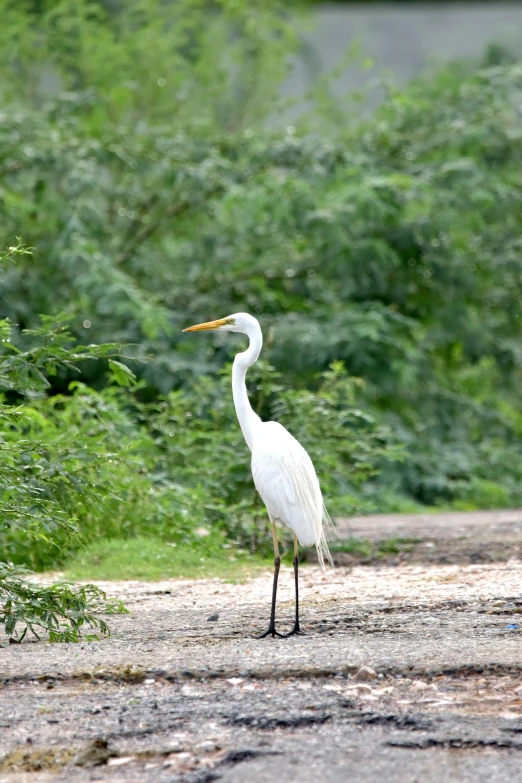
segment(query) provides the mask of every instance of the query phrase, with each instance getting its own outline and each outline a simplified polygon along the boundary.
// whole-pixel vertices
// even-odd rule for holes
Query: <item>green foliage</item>
[[[163,123],[180,131],[203,136],[217,128],[227,132],[244,127],[263,118],[277,100],[279,84],[285,73],[286,61],[296,42],[294,29],[284,13],[284,4],[276,0],[252,4],[236,0],[177,0],[171,3],[160,0],[128,0],[111,4],[111,14],[96,0],[54,0],[43,4],[39,14],[32,14],[29,3],[18,0],[0,0],[1,31],[0,36],[0,92],[4,100],[14,100],[39,106],[47,91],[60,91],[62,106],[66,111],[76,104],[79,121],[87,120],[91,132],[100,133],[107,127],[125,123],[135,128],[138,134],[147,134],[149,124]],[[122,148],[123,158],[130,160]]]
[[[28,563],[33,567],[43,565],[46,551],[62,547],[66,541],[70,544],[78,541],[77,515],[80,503],[86,507],[94,503],[103,481],[107,448],[98,448],[106,433],[92,427],[86,406],[71,405],[67,399],[62,407],[60,395],[48,398],[40,393],[50,386],[48,378],[61,370],[71,371],[82,360],[104,357],[117,350],[114,345],[94,346],[70,348],[71,336],[63,322],[53,328],[50,319],[44,319],[45,325],[29,332],[29,337],[36,342],[29,350],[21,351],[13,345],[11,328],[8,320],[0,323],[3,338],[0,344],[0,387],[26,396],[23,404],[10,404],[6,397],[0,400],[0,449],[2,453],[2,491],[0,497],[0,512],[2,519],[0,542],[2,550],[11,560]],[[36,546],[40,560],[34,560],[29,554]]]
[[[165,399],[143,410],[160,455],[159,466],[166,482],[173,479],[186,490],[180,497],[185,504],[183,512],[195,524],[210,525],[212,530],[220,530],[240,547],[271,550],[267,514],[252,484],[250,469],[250,454],[238,426],[230,389],[230,367],[226,367],[219,377],[203,376],[188,388],[171,392]],[[327,502],[334,512],[349,514],[361,510],[361,492],[383,463],[399,459],[402,455],[388,428],[378,423],[370,413],[360,408],[360,384],[347,377],[341,365],[336,365],[324,375],[315,391],[286,389],[280,382],[280,374],[262,360],[250,372],[248,378],[254,405],[266,418],[279,421],[293,433],[310,452],[321,480]]]
[[[220,0],[209,8],[198,0],[114,2],[111,14],[92,0],[64,0],[35,4],[0,0],[0,87],[4,109],[0,116],[0,242],[10,246],[1,288],[0,381],[5,394],[0,407],[0,446],[5,454],[0,545],[11,561],[42,569],[60,562],[84,540],[144,537],[196,548],[203,546],[198,530],[212,528],[214,547],[264,548],[266,516],[250,482],[248,459],[231,404],[227,363],[235,344],[229,335],[195,339],[179,332],[190,323],[245,310],[259,315],[267,340],[263,363],[249,374],[250,393],[258,413],[286,424],[311,452],[334,513],[429,506],[485,507],[522,503],[520,234],[522,150],[519,111],[522,94],[520,58],[494,47],[481,62],[451,65],[423,76],[402,93],[390,88],[382,107],[368,120],[351,121],[341,102],[328,117],[317,110],[314,122],[281,131],[270,125],[285,64],[296,43],[281,4]],[[33,249],[11,244],[21,234]]]
[[[5,491],[6,512],[0,534],[0,545],[13,562],[29,564],[38,569],[53,567],[84,541],[145,535],[158,537],[179,547],[194,547],[204,556],[205,535],[211,531],[214,552],[234,546],[238,551],[271,549],[267,515],[252,484],[249,454],[235,417],[228,369],[217,380],[205,375],[188,389],[174,391],[155,403],[144,403],[139,399],[142,383],[130,389],[112,385],[99,392],[75,381],[68,395],[41,396],[25,402],[14,421],[12,415],[5,428],[0,428],[7,452],[14,454]],[[401,457],[389,431],[360,409],[356,397],[357,386],[338,366],[328,373],[316,392],[283,390],[273,369],[262,362],[251,378],[252,387],[261,386],[265,411],[298,433],[305,446],[309,447],[333,509],[346,514],[360,509],[361,490],[383,462]]]
[[[38,639],[43,631],[51,642],[74,642],[79,640],[85,627],[95,632],[83,633],[83,637],[90,641],[109,634],[109,629],[101,614],[121,613],[125,611],[122,603],[108,603],[104,592],[93,585],[86,585],[79,587],[63,582],[48,586],[31,583],[26,579],[28,572],[24,569],[11,566],[0,561],[0,623],[11,640],[21,642],[29,631]]]
[[[0,401],[0,449],[3,457],[0,475],[0,544],[3,557],[50,548],[77,544],[79,537],[75,512],[80,502],[87,503],[93,488],[91,483],[92,463],[99,459],[90,441],[74,444],[69,441],[70,433],[62,432],[62,438],[48,438],[49,419],[32,404],[9,404],[4,396]],[[77,588],[65,583],[48,586],[33,584],[27,581],[28,570],[0,561],[0,623],[12,640],[22,640],[28,631],[37,637],[45,631],[51,641],[77,641],[84,627],[95,631],[86,638],[97,638],[108,633],[108,628],[100,613],[124,610],[121,605],[108,604],[104,593],[92,585]],[[0,322],[0,387],[9,392],[30,397],[49,387],[48,377],[61,369],[72,370],[78,361],[108,355],[115,347],[107,346],[69,349],[70,336],[63,323],[53,329],[49,318],[43,326],[28,333],[36,342],[31,349],[20,351],[11,343],[12,329],[7,319]],[[0,263],[6,263],[31,252],[20,242],[0,254]],[[35,431],[45,434],[43,439],[35,437]],[[22,556],[17,558],[28,562],[31,558]]]
[[[194,341],[178,333],[183,325],[243,309],[259,314],[265,330],[272,329],[270,357],[285,387],[315,387],[317,373],[342,360],[349,375],[364,378],[367,407],[385,413],[397,439],[407,443],[409,457],[382,475],[381,485],[423,504],[482,503],[483,493],[474,494],[476,480],[494,483],[510,504],[520,502],[520,309],[521,264],[519,259],[520,167],[517,109],[522,83],[518,62],[448,67],[400,93],[392,93],[371,123],[345,128],[325,142],[292,132],[247,131],[223,136],[216,127],[208,140],[179,134],[155,123],[137,135],[124,125],[108,124],[98,133],[85,119],[98,103],[55,102],[37,113],[27,109],[4,115],[0,127],[0,164],[5,169],[0,213],[5,239],[22,229],[35,250],[5,272],[2,296],[4,309],[14,323],[32,328],[38,312],[55,313],[58,290],[68,305],[78,342],[125,342],[142,362],[135,369],[149,383],[147,396],[187,387],[204,372],[216,373],[229,355],[222,342]],[[82,378],[99,389],[105,382],[94,365]],[[66,393],[70,377],[60,374],[52,379],[53,390]]]
[[[195,550],[191,561],[215,555],[238,558],[253,550],[270,551],[267,516],[252,485],[247,448],[240,433],[230,393],[230,366],[219,377],[203,376],[191,385],[151,402],[144,398],[145,387],[121,359],[117,343],[83,346],[74,343],[65,315],[42,318],[42,324],[20,335],[30,346],[23,350],[15,346],[10,321],[1,322],[0,385],[5,391],[0,404],[0,447],[4,455],[0,499],[0,547],[8,561],[42,570],[60,563],[83,543],[108,539],[132,538],[159,539],[182,552]],[[333,365],[314,391],[284,389],[278,372],[262,360],[248,376],[257,409],[293,428],[313,455],[327,495],[342,514],[357,509],[362,487],[377,473],[379,464],[402,456],[388,429],[360,408],[358,397],[363,384],[347,377],[341,364]],[[12,567],[6,565],[1,588],[11,594],[18,584],[18,604],[9,600],[3,620],[10,633],[17,622],[34,631],[39,622],[56,639],[76,636],[81,625],[94,623],[87,609],[96,591],[71,592],[70,587],[38,588],[16,580]],[[102,390],[94,390],[81,381],[70,381],[67,394],[46,394],[58,373],[77,372],[78,363],[104,362],[108,381]],[[79,611],[77,625],[72,626],[70,611]],[[23,244],[6,254],[24,255]],[[34,607],[42,605],[40,620]],[[63,623],[56,619],[62,608]]]

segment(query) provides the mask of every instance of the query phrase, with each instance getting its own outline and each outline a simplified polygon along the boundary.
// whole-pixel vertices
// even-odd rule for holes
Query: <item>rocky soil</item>
[[[267,625],[272,576],[267,572],[243,584],[228,584],[218,580],[103,584],[111,596],[123,597],[131,613],[109,618],[114,636],[102,642],[59,645],[30,641],[11,646],[0,636],[0,783],[71,781],[190,783],[250,781],[380,781],[408,783],[522,780],[522,591],[522,563],[517,558],[522,512],[509,512],[510,518],[477,518],[426,519],[423,528],[417,518],[387,517],[367,521],[365,537],[377,542],[399,537],[417,541],[410,562],[406,551],[365,565],[341,565],[324,575],[315,564],[302,568],[302,617],[307,636],[259,640],[254,637]],[[278,614],[281,631],[291,626],[293,608],[292,571],[282,568]],[[452,551],[452,541],[473,543],[483,560],[437,561],[436,552]],[[353,520],[338,526],[339,538],[361,534]],[[486,551],[495,552],[500,540],[504,541],[503,559],[485,560]]]

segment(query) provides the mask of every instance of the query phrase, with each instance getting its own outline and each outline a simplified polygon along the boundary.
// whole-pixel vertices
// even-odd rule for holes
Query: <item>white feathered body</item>
[[[329,517],[324,507],[320,487],[312,461],[303,446],[278,422],[263,422],[251,406],[246,389],[246,372],[258,358],[262,347],[262,333],[258,320],[247,313],[236,313],[225,318],[192,326],[183,331],[197,331],[213,329],[236,332],[247,335],[249,339],[249,345],[246,351],[236,354],[232,371],[232,387],[234,403],[239,423],[246,442],[252,453],[252,472],[255,485],[266,506],[272,522],[278,521],[290,528],[303,546],[316,545],[319,562],[323,567],[325,557],[332,563],[327,543],[323,523],[329,523]]]
[[[298,441],[278,422],[260,422],[256,428],[252,446],[252,472],[255,486],[267,508],[270,517],[289,527],[296,535],[301,545],[310,546],[315,544],[321,566],[326,556],[331,561],[325,536],[323,522],[328,522],[328,516],[324,506],[321,490],[313,464],[308,454]]]

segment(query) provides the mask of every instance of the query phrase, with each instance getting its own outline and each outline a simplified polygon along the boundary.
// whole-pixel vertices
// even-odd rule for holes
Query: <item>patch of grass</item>
[[[422,540],[417,538],[404,538],[398,537],[396,538],[388,539],[378,543],[377,546],[377,552],[378,556],[384,556],[390,554],[397,554],[401,552],[409,552]]]
[[[57,748],[30,748],[22,747],[14,749],[0,760],[0,771],[33,772],[44,770],[58,771],[70,763],[76,753],[75,749]]]
[[[379,542],[371,542],[365,539],[351,538],[341,541],[332,543],[330,547],[333,553],[342,553],[353,554],[354,556],[367,558],[372,557],[378,558],[402,552],[410,552],[416,544],[420,542],[420,539],[412,538],[404,538],[398,537],[383,540]]]
[[[332,553],[346,553],[364,557],[368,557],[371,555],[373,546],[370,541],[356,538],[351,538],[337,542],[331,542],[329,546]]]
[[[157,538],[149,537],[137,537],[130,540],[102,539],[92,544],[85,550],[77,553],[65,566],[65,578],[77,580],[117,580],[136,579],[152,581],[170,578],[198,578],[217,577],[229,579],[233,581],[245,579],[271,566],[270,561],[249,554],[228,549],[188,547],[171,544]]]

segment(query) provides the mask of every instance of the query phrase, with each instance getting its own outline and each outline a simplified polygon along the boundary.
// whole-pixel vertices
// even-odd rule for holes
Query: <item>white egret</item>
[[[249,348],[235,356],[232,374],[232,387],[235,409],[244,438],[252,454],[251,464],[254,483],[267,509],[272,526],[274,553],[274,573],[271,612],[269,628],[260,638],[301,634],[299,619],[298,562],[298,542],[305,546],[315,545],[321,567],[326,557],[332,563],[325,535],[324,524],[328,519],[315,469],[309,455],[297,440],[281,424],[272,421],[263,422],[253,410],[248,399],[245,380],[247,371],[257,360],[262,347],[262,333],[258,320],[247,313],[237,313],[224,318],[196,325],[183,330],[189,332],[212,330],[239,332],[249,337]],[[275,613],[277,586],[280,563],[279,547],[275,525],[276,521],[288,526],[294,533],[295,625],[291,632],[284,635],[277,632],[275,626]]]

